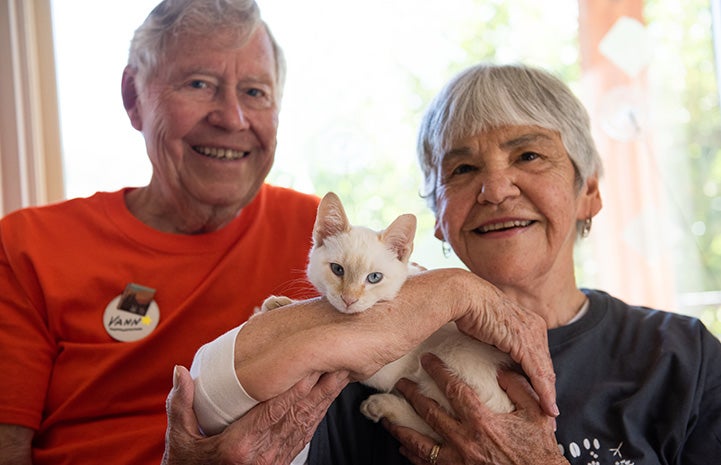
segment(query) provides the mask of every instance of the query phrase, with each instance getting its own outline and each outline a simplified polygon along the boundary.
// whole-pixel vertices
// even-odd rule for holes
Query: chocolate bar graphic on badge
[[[117,309],[122,310],[142,316],[145,316],[156,291],[151,288],[132,283],[129,283],[126,287],[117,306]]]

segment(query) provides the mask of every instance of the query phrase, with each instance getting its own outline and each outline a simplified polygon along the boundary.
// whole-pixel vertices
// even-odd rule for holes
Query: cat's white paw
[[[388,399],[388,397],[396,397],[389,394],[377,394],[371,396],[361,403],[360,409],[364,416],[377,423],[380,419],[385,417],[392,421],[393,420],[390,416],[392,409],[390,405],[394,402],[392,399]]]
[[[383,394],[374,394],[361,403],[360,411],[367,417],[377,423],[382,418],[386,418],[392,423],[411,428],[421,433],[439,440],[442,438],[426,423],[421,419],[410,404],[403,398],[393,394],[385,393]]]
[[[264,301],[260,310],[261,313],[273,310],[289,304],[293,303],[293,300],[285,296],[270,296]]]

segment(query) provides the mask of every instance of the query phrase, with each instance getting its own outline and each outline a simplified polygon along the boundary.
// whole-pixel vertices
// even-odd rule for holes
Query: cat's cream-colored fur
[[[400,216],[383,231],[377,232],[365,227],[350,225],[340,200],[334,193],[328,193],[320,203],[313,233],[313,247],[310,252],[307,273],[310,282],[341,312],[350,314],[364,311],[377,302],[394,299],[408,276],[420,269],[409,263],[416,226],[415,216],[407,214]],[[454,323],[447,323],[415,349],[401,358],[385,366],[363,383],[384,392],[371,396],[361,404],[361,412],[375,422],[385,417],[394,423],[411,428],[440,440],[439,436],[417,414],[410,404],[401,396],[392,392],[397,381],[404,377],[416,382],[425,395],[434,399],[448,411],[453,413],[451,406],[435,383],[420,365],[420,355],[429,352],[436,354],[459,376],[472,387],[489,408],[497,412],[510,412],[515,408],[499,385],[496,380],[497,368],[511,364],[510,358],[505,354],[460,332]],[[290,303],[288,298],[271,296],[264,302],[262,312]]]

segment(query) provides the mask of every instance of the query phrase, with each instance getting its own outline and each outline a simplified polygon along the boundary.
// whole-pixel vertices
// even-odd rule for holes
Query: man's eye
[[[255,88],[251,88],[246,91],[246,94],[252,97],[264,97],[266,94],[263,90]]]
[[[209,87],[208,83],[204,81],[200,80],[193,80],[189,82],[189,87],[196,89],[205,89]]]

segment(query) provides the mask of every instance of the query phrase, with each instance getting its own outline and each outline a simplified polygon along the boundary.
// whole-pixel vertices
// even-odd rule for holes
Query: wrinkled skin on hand
[[[453,407],[459,414],[459,418],[452,417],[434,401],[420,394],[415,384],[405,379],[399,381],[396,387],[410,402],[431,427],[444,438],[436,464],[518,465],[536,464],[553,465],[569,464],[559,451],[554,434],[555,420],[544,413],[539,404],[539,398],[525,378],[521,374],[511,371],[500,371],[498,378],[500,384],[516,407],[516,411],[509,413],[494,413],[485,406],[470,387],[450,372],[441,360],[430,354],[423,356],[423,366],[445,394]],[[411,429],[397,426],[383,419],[383,425],[402,443],[401,452],[413,463],[419,465],[428,463],[429,455],[434,445],[434,440]]]
[[[529,377],[536,392],[540,398],[539,402],[546,414],[555,417],[560,415],[555,400],[555,374],[548,350],[547,327],[545,319],[529,310],[523,310],[494,286],[486,286],[488,294],[485,300],[488,304],[483,312],[465,312],[456,322],[459,330],[492,345],[509,354],[522,368]]]
[[[256,399],[265,400],[275,397],[311,373],[344,370],[351,372],[354,380],[365,380],[383,366],[407,353],[449,321],[455,321],[460,331],[509,353],[529,377],[546,413],[551,416],[558,415],[555,399],[555,376],[548,348],[546,322],[541,316],[520,306],[491,284],[466,270],[452,269],[435,269],[410,276],[395,299],[381,302],[366,311],[349,316],[336,311],[325,299],[312,299],[285,306],[280,310],[259,315],[246,322],[235,341],[236,375],[248,393]],[[290,350],[297,356],[292,358],[286,357]]]
[[[177,367],[173,387],[166,401],[168,420],[166,435],[166,446],[162,465],[229,464],[277,464],[290,463],[309,441],[329,406],[348,382],[348,373],[340,372],[306,377],[286,392],[265,402],[260,403],[218,435],[207,437],[200,434],[197,420],[192,408],[194,385],[189,373],[184,367]]]

